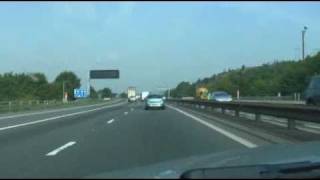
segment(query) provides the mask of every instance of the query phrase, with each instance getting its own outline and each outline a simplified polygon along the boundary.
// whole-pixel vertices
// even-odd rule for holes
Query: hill
[[[209,91],[215,91],[220,90],[225,91],[235,96],[239,88],[241,96],[275,96],[280,92],[283,96],[291,95],[294,93],[303,93],[312,76],[320,73],[320,51],[315,56],[307,56],[305,60],[293,61],[276,61],[272,63],[267,63],[260,66],[252,67],[245,67],[244,64],[241,68],[230,70],[216,74],[214,74],[210,77],[204,78],[192,83],[188,82],[180,82],[171,92],[171,97],[195,96],[195,91],[196,87],[203,86],[207,87]]]

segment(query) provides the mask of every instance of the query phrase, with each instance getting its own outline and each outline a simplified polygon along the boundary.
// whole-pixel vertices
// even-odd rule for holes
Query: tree
[[[98,98],[98,94],[96,90],[95,91],[94,87],[90,86],[90,98],[95,99],[97,99]]]
[[[34,87],[34,93],[35,99],[43,100],[48,99],[53,99],[48,96],[48,92],[50,88],[50,86],[45,75],[42,73],[31,73],[33,74],[29,74],[33,82]]]
[[[179,97],[194,96],[195,94],[195,85],[193,84],[188,83],[190,82],[183,82],[179,83],[175,89],[171,92],[173,97]]]
[[[214,91],[223,90],[235,95],[238,88],[240,91],[242,96],[274,96],[279,92],[284,95],[291,95],[294,93],[301,93],[304,91],[312,76],[320,73],[320,52],[313,56],[307,56],[304,61],[275,61],[272,63],[265,63],[259,66],[253,67],[247,67],[243,65],[237,69],[225,71],[217,74],[213,74],[210,78],[199,79],[193,84],[186,82],[180,82],[172,91],[172,97],[179,97],[191,94],[194,84],[196,87],[203,86],[208,87],[208,91]]]
[[[68,99],[74,100],[74,96],[73,93],[74,89],[81,87],[80,80],[76,75],[76,74],[70,71],[65,71],[61,73],[56,77],[54,83],[60,85],[61,87],[61,91],[62,93],[63,83],[64,85],[65,92],[69,93],[68,94]]]
[[[47,80],[44,74],[40,73],[27,74],[23,73],[19,73],[14,74],[12,72],[8,73],[4,73],[3,75],[0,75],[0,100],[32,100],[41,99],[45,94],[46,88],[44,87],[48,85],[48,84]]]
[[[101,98],[103,98],[110,97],[108,98],[112,97],[113,93],[112,95],[112,92],[110,88],[104,88],[98,92],[100,94]]]
[[[47,78],[46,78],[45,74],[41,73],[30,73],[29,76],[32,80],[34,82],[38,84],[48,84]]]
[[[46,92],[44,89],[45,93],[41,98],[41,100],[50,100],[54,99],[57,100],[61,100],[62,98],[62,88],[60,84],[56,83],[50,83],[52,84],[48,84],[47,87],[44,87],[48,90]]]
[[[127,93],[123,92],[120,94],[121,99],[122,98],[127,98]]]

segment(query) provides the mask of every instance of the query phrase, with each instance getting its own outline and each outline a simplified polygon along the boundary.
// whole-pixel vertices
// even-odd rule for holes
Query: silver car
[[[319,105],[320,103],[320,75],[317,75],[312,77],[310,82],[305,92],[305,96],[306,104],[309,105]]]
[[[165,109],[165,105],[164,101],[163,96],[159,95],[150,95],[146,98],[145,103],[145,110],[152,109],[150,108],[155,108],[164,110]]]
[[[209,100],[211,100],[219,102],[228,102],[232,101],[232,99],[231,95],[230,95],[227,93],[223,91],[216,91],[218,92],[214,92],[209,95]]]

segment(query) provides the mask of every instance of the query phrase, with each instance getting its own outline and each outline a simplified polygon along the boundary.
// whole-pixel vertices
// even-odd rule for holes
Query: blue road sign
[[[83,98],[87,96],[87,90],[79,89],[74,89],[74,97],[77,98]]]

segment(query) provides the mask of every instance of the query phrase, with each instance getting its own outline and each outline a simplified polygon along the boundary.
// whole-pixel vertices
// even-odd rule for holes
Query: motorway
[[[200,118],[187,111],[168,105],[166,110],[144,110],[142,102],[129,104],[125,101],[120,101],[112,104],[104,104],[35,113],[13,115],[0,117],[0,178],[75,178],[93,176],[101,173],[144,166],[170,160],[211,153],[237,150],[243,148],[254,148],[268,143],[233,130],[220,127],[207,119]]]

